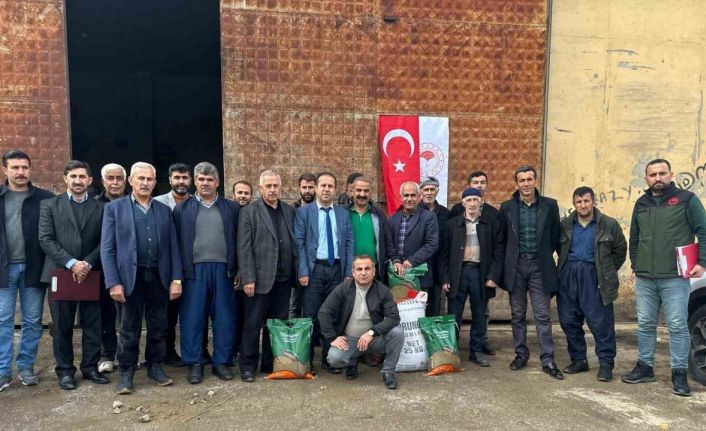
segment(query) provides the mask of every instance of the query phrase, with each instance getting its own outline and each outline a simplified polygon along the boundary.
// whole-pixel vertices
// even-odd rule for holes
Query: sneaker
[[[18,374],[21,382],[24,386],[30,386],[39,384],[39,379],[31,367],[26,369],[21,369]]]
[[[104,360],[98,363],[98,371],[101,373],[112,373],[115,369],[115,365],[113,360]]]
[[[9,388],[12,378],[9,376],[0,375],[0,392],[1,392]]]
[[[677,395],[686,397],[691,396],[691,390],[688,384],[687,373],[686,368],[676,368],[672,370],[672,377],[673,393]]]
[[[153,363],[148,366],[147,375],[150,379],[156,382],[158,386],[168,386],[173,384],[173,380],[165,373],[164,368],[162,363]]]
[[[646,363],[640,360],[639,359],[633,370],[628,374],[621,376],[621,380],[625,383],[634,384],[641,383],[654,382],[655,380],[653,368]]]
[[[131,367],[130,369],[118,370],[119,374],[119,378],[116,387],[115,391],[117,394],[124,395],[130,394],[134,391],[133,379],[134,375],[134,371]]]

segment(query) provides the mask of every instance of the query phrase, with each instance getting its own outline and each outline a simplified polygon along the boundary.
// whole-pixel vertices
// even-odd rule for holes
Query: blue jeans
[[[690,337],[687,324],[688,312],[688,301],[690,290],[690,283],[688,279],[677,278],[657,279],[636,277],[636,300],[638,324],[638,359],[653,367],[656,342],[656,330],[661,304],[663,308],[670,339],[670,364],[672,369],[679,368],[687,368],[690,343]]]
[[[42,287],[25,287],[25,274],[26,264],[8,264],[8,288],[0,288],[0,375],[11,376],[11,369],[13,354],[13,343],[16,299],[19,292],[22,319],[21,334],[19,346],[19,352],[16,360],[18,369],[32,368],[36,359],[39,341],[42,335],[42,319],[44,299],[46,289]]]

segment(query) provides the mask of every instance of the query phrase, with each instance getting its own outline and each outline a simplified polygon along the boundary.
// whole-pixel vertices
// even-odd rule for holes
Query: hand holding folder
[[[73,271],[57,269],[52,272],[51,283],[49,295],[50,300],[83,301],[90,301],[95,302],[100,300],[100,284],[101,271],[90,271],[83,281],[79,283],[74,276]]]
[[[691,271],[698,265],[699,251],[698,243],[693,243],[688,245],[675,248],[677,264],[678,273],[681,277],[686,279],[692,277]]]

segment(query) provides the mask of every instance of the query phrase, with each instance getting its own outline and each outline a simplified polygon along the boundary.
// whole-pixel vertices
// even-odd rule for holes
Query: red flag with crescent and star
[[[386,194],[388,213],[393,214],[402,203],[399,193],[401,184],[407,181],[420,182],[420,159],[419,116],[380,116],[378,131],[381,159],[381,166]]]

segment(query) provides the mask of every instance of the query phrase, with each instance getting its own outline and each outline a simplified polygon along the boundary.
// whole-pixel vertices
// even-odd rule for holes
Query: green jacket
[[[633,211],[630,230],[630,251],[631,267],[637,276],[652,278],[673,278],[678,276],[675,247],[694,243],[697,236],[699,244],[699,265],[706,266],[706,212],[699,198],[691,192],[679,189],[672,182],[660,196],[654,196],[649,189],[636,202]]]
[[[594,214],[596,225],[596,232],[594,242],[594,256],[599,289],[603,304],[608,305],[612,303],[617,296],[619,286],[618,271],[626,260],[627,244],[621,227],[615,219],[601,213],[598,209],[594,207]],[[578,217],[575,212],[561,221],[561,228],[559,262],[559,269],[562,271],[569,255],[574,224]]]

